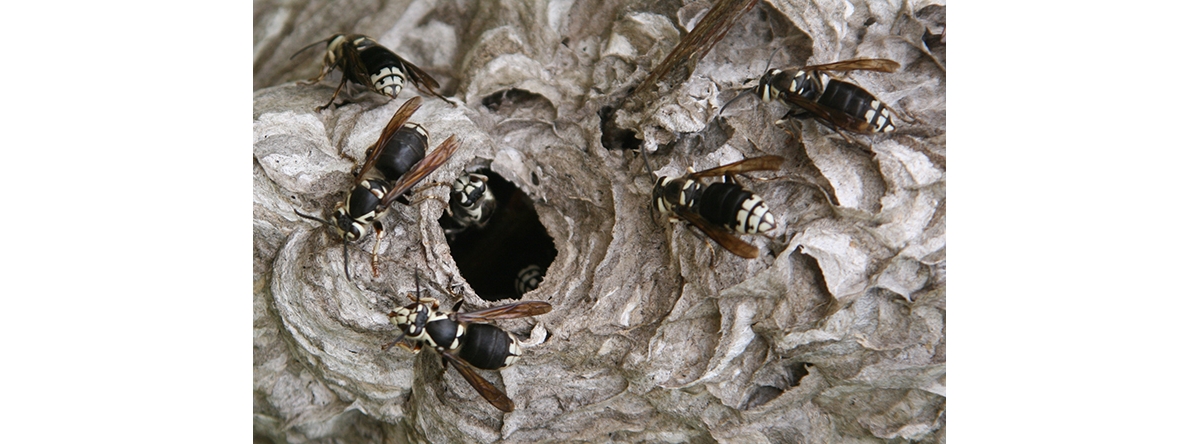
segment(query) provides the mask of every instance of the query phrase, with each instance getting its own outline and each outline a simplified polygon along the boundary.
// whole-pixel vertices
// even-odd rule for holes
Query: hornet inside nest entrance
[[[553,241],[539,220],[531,199],[513,184],[494,172],[484,169],[461,175],[452,186],[449,208],[439,221],[445,232],[451,252],[463,277],[482,299],[492,301],[504,299],[520,299],[523,294],[537,288],[557,254]]]

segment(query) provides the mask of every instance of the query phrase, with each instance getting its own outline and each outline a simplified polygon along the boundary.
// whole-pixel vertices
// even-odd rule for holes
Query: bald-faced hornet
[[[545,269],[537,264],[533,264],[524,268],[519,271],[514,283],[517,293],[522,295],[538,288],[544,279]]]
[[[417,87],[436,97],[449,101],[434,90],[441,87],[438,82],[419,68],[370,38],[359,34],[336,34],[328,39],[310,44],[293,55],[292,58],[310,48],[323,43],[327,44],[320,76],[308,80],[307,84],[314,84],[320,81],[335,68],[341,69],[343,75],[336,91],[327,104],[317,108],[317,112],[329,107],[348,81],[361,85],[370,85],[376,93],[395,98],[408,81],[412,80]]]
[[[332,226],[343,241],[344,259],[344,270],[348,280],[348,242],[360,240],[366,233],[367,225],[373,225],[377,235],[376,252],[378,248],[378,236],[382,235],[382,226],[378,220],[387,210],[390,204],[447,161],[461,144],[453,134],[426,157],[428,134],[419,124],[406,122],[421,105],[421,97],[413,97],[399,108],[382,132],[377,142],[368,153],[366,161],[354,180],[354,185],[344,201],[338,203],[328,220],[304,214],[294,210],[298,216]],[[372,267],[376,268],[376,254],[372,253]]]
[[[446,234],[451,235],[459,233],[469,228],[480,228],[486,225],[496,208],[497,204],[495,197],[487,185],[488,177],[482,174],[466,173],[458,177],[451,187],[448,213],[450,217],[444,227]]]
[[[438,311],[438,305],[434,299],[417,297],[410,305],[391,311],[388,315],[390,321],[403,332],[402,336],[384,346],[385,350],[396,344],[418,353],[424,344],[435,350],[461,374],[473,388],[491,404],[501,411],[510,412],[514,409],[513,403],[506,394],[475,372],[471,367],[488,370],[504,368],[514,363],[522,353],[515,335],[485,322],[495,320],[528,317],[548,313],[552,308],[550,304],[542,301],[525,301],[467,313]],[[410,346],[405,343],[405,339],[414,341],[416,345]]]
[[[733,235],[732,232],[747,234],[765,233],[775,227],[775,218],[761,197],[734,182],[733,175],[755,171],[778,170],[783,162],[783,158],[778,156],[763,156],[744,160],[698,172],[688,168],[688,174],[678,178],[658,177],[653,190],[654,207],[658,212],[682,219],[696,227],[727,250],[743,258],[757,258],[758,252],[756,248]],[[727,181],[704,185],[699,178],[723,176]]]
[[[782,100],[792,108],[785,117],[805,118],[810,116],[841,134],[846,140],[852,140],[842,130],[865,134],[894,131],[895,126],[892,120],[894,112],[885,104],[859,86],[830,77],[828,72],[863,70],[883,72],[893,72],[900,66],[897,62],[885,59],[856,59],[827,64],[806,66],[802,68],[778,69],[768,69],[760,79],[754,92],[765,101]]]

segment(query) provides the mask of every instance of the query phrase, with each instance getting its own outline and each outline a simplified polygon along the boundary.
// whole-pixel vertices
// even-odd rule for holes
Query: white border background
[[[948,236],[948,435],[956,442],[1152,442],[1195,438],[1188,424],[1198,416],[1196,365],[1200,292],[1188,277],[1200,266],[1195,212],[1200,171],[1194,126],[1197,98],[1194,33],[1198,7],[1175,1],[1076,3],[1023,0],[953,4],[948,9]],[[251,195],[252,129],[252,2],[66,2],[6,5],[0,19],[5,43],[2,179],[6,190],[3,320],[6,437],[16,442],[77,441],[99,436],[130,442],[248,442],[252,435]]]
[[[1197,439],[1190,422],[1198,417],[1197,353],[1200,295],[1190,276],[1197,268],[1198,147],[1193,123],[1197,101],[1195,31],[1198,7],[1182,2],[1054,2],[1021,0],[1005,2],[960,2],[948,7],[948,176],[948,436],[955,442],[1177,442]]]
[[[252,441],[252,13],[252,2],[57,2],[10,2],[0,9],[0,31],[3,37],[3,158],[0,177],[5,186],[3,293],[0,314],[3,341],[4,439],[10,442],[76,442],[85,441],[203,443]]]

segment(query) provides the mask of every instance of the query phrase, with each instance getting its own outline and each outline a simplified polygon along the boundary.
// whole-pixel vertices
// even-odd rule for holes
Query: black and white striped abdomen
[[[775,219],[762,198],[736,184],[720,182],[711,184],[705,189],[699,200],[697,212],[700,216],[713,223],[725,226],[740,233],[753,234],[769,231],[775,227]]]
[[[520,295],[534,290],[538,288],[543,280],[545,271],[542,267],[535,264],[526,267],[520,270],[515,281],[515,288]]]
[[[380,93],[395,98],[408,82],[408,75],[401,60],[391,51],[379,45],[372,40],[363,38],[355,42],[359,51],[359,55],[370,76],[373,88]]]
[[[457,354],[466,362],[479,369],[498,369],[513,364],[521,354],[521,350],[514,336],[510,333],[490,324],[469,324]]]
[[[875,132],[889,132],[895,129],[890,113],[885,105],[864,89],[856,85],[834,79],[829,81],[824,92],[817,102],[818,104],[841,111],[858,120],[865,121],[868,125],[868,129]]]

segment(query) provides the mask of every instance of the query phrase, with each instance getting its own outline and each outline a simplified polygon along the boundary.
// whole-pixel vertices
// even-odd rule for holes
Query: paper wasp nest
[[[651,213],[651,178],[638,151],[603,146],[600,111],[628,95],[705,14],[714,3],[636,0],[288,2],[262,0],[255,3],[254,188],[254,406],[256,442],[813,442],[945,441],[945,2],[762,1],[742,15],[685,79],[664,85],[641,110],[610,113],[614,123],[644,142],[654,174],[674,177],[750,157],[776,154],[786,160],[779,172],[754,172],[740,181],[767,201],[779,225],[769,236],[740,236],[760,250],[758,259],[739,259],[684,224],[673,224]],[[428,129],[430,150],[454,133],[463,147],[422,184],[449,183],[464,171],[487,170],[506,179],[527,195],[558,252],[540,287],[523,297],[553,304],[546,315],[497,322],[529,344],[520,362],[500,371],[479,371],[514,400],[516,411],[502,415],[428,349],[419,354],[380,348],[399,334],[385,315],[418,287],[448,310],[460,295],[467,311],[504,303],[483,301],[464,280],[438,223],[450,190],[443,184],[421,189],[414,206],[395,204],[382,220],[378,278],[371,273],[375,233],[349,245],[350,281],[342,273],[342,244],[331,228],[297,217],[293,210],[325,217],[349,189],[354,173],[396,108],[418,92],[410,83],[394,101],[357,87],[341,93],[339,108],[313,112],[333,94],[338,73],[313,86],[296,83],[317,75],[324,45],[288,58],[306,45],[342,32],[364,33],[429,73],[458,106],[427,96],[412,120]],[[894,133],[867,137],[869,153],[812,120],[776,125],[786,108],[750,95],[717,112],[761,76],[770,67],[804,66],[857,58],[887,58],[901,63],[896,73],[857,71],[845,76],[908,118]]]

